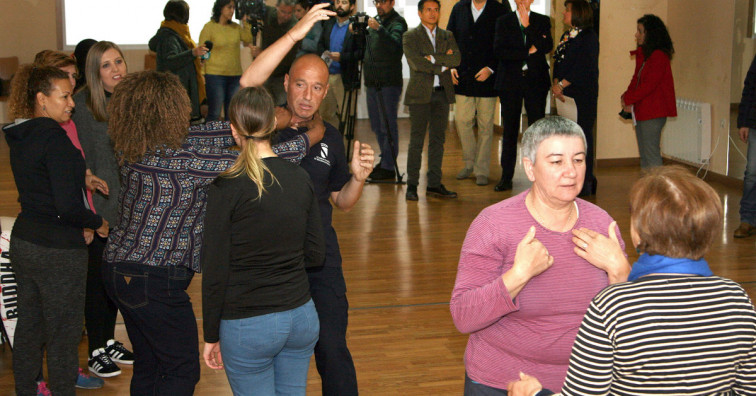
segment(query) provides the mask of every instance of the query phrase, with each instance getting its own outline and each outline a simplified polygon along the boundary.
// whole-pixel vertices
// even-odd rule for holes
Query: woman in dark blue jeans
[[[116,88],[109,103],[109,132],[119,159],[122,184],[118,225],[112,231],[106,247],[104,272],[106,287],[122,313],[135,355],[131,391],[133,395],[192,395],[200,374],[197,325],[191,302],[186,290],[195,272],[199,272],[206,194],[206,188],[215,178],[234,163],[239,153],[230,149],[235,143],[226,123],[216,122],[194,126],[188,132],[191,103],[178,78],[173,74],[150,71],[128,74]],[[301,136],[284,145],[304,157],[308,139]]]
[[[310,295],[306,267],[323,265],[325,247],[317,200],[312,183],[305,170],[276,156],[271,147],[270,140],[275,127],[273,98],[261,87],[242,88],[233,98],[230,105],[231,128],[235,140],[242,149],[236,163],[209,187],[202,256],[203,288],[204,360],[213,369],[224,368],[235,395],[304,395],[309,364],[320,331],[318,315]]]

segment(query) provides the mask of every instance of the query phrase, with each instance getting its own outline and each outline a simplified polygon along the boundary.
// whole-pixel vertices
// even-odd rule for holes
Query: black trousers
[[[512,181],[517,158],[517,148],[521,110],[524,104],[527,114],[529,126],[545,116],[546,99],[548,94],[548,89],[537,89],[530,86],[524,77],[520,83],[502,92],[500,97],[501,107],[501,115],[503,128],[501,157],[500,161],[502,169],[501,181]]]
[[[186,291],[194,275],[193,271],[183,266],[158,267],[132,263],[106,263],[104,267],[106,289],[122,313],[135,356],[130,391],[131,395],[192,395],[200,375],[197,323],[189,296]]]
[[[117,313],[117,307],[106,292],[103,279],[103,253],[107,240],[95,234],[93,241],[88,247],[89,251],[89,257],[87,273],[85,308],[85,324],[88,340],[88,348],[89,358],[95,349],[105,347],[108,340],[113,339]]]
[[[10,243],[10,259],[15,271],[18,290],[18,318],[13,347],[13,366],[16,394],[20,396],[36,395],[36,380],[42,369],[43,355],[46,349],[50,391],[55,395],[74,395],[78,368],[78,344],[81,338],[81,325],[83,321],[87,251],[83,246],[79,249],[59,249],[44,247],[12,236]]]
[[[307,269],[311,296],[315,304],[320,323],[320,335],[314,351],[317,369],[321,377],[322,387],[322,395],[327,396],[349,396],[358,394],[356,372],[352,358],[346,343],[346,331],[348,323],[348,302],[346,296],[346,286],[341,267],[321,267],[314,269]]]
[[[586,168],[585,179],[583,188],[583,192],[588,193],[592,190],[595,179],[594,173],[595,151],[595,141],[593,131],[597,115],[597,97],[590,97],[589,96],[575,96],[576,105],[578,114],[578,118],[577,122],[585,134],[587,146],[586,149]]]

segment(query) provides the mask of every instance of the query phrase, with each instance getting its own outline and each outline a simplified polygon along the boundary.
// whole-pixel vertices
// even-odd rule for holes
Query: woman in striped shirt
[[[642,252],[626,282],[609,286],[594,298],[584,318],[573,347],[569,368],[562,391],[562,395],[649,395],[653,394],[704,395],[756,394],[756,312],[748,296],[736,282],[713,275],[703,256],[721,231],[722,205],[714,189],[681,167],[659,167],[637,182],[631,191],[631,236],[634,246]],[[521,380],[509,385],[510,395],[550,395],[554,393],[543,389],[536,378],[521,374]]]

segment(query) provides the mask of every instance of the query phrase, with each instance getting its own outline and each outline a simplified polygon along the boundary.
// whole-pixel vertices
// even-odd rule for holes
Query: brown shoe
[[[756,227],[750,224],[745,222],[741,222],[738,228],[735,230],[734,235],[735,238],[745,238],[750,236],[756,234]]]

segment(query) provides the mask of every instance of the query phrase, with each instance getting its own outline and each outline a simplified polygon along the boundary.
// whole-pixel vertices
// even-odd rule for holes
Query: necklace
[[[535,197],[531,196],[530,206],[533,210],[533,214],[538,222],[543,226],[548,229],[550,229],[545,225],[547,224],[542,217],[535,204]],[[579,210],[577,206],[577,203],[573,201],[574,209],[576,210],[570,210],[570,214],[565,223],[566,224],[571,224],[573,216],[573,212],[579,215]],[[563,230],[559,229],[558,232],[563,232]]]

